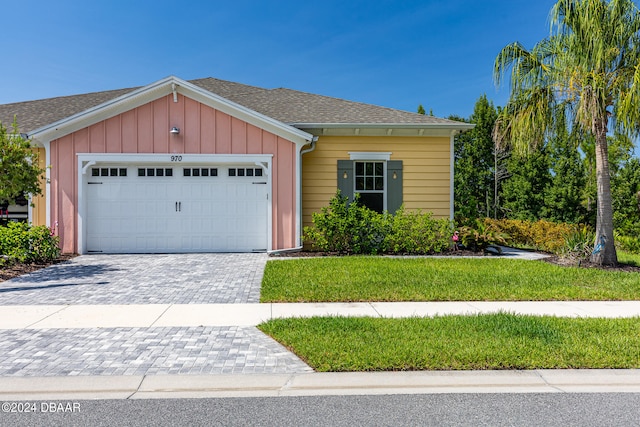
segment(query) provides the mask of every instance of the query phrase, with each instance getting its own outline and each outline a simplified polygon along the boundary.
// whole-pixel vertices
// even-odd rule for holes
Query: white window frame
[[[350,158],[353,162],[353,195],[361,193],[361,191],[356,190],[356,162],[383,162],[383,211],[387,211],[387,201],[388,187],[387,182],[388,176],[387,163],[390,159],[392,152],[349,152]],[[376,191],[372,191],[374,194]]]

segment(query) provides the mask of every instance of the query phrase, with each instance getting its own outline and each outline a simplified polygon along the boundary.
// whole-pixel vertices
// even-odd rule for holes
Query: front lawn
[[[619,251],[617,252],[618,256],[618,262],[638,267],[640,267],[640,254],[635,254],[623,251]]]
[[[527,316],[499,313],[490,315],[458,316],[395,319],[381,318],[352,318],[340,317],[275,319],[259,325],[260,329],[290,349],[317,371],[326,372],[357,371],[526,369],[587,368],[640,368],[640,319],[579,319]]]
[[[609,271],[574,267],[564,267],[539,261],[475,258],[468,259],[452,258],[400,258],[355,256],[347,257],[306,258],[268,261],[264,275],[261,293],[261,302],[343,302],[366,301],[504,301],[531,300],[536,301],[553,300],[640,300],[640,274],[632,272]]]

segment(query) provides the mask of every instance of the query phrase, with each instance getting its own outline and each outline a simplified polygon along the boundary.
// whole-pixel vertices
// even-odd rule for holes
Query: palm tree
[[[613,215],[607,145],[607,132],[616,131],[634,138],[640,135],[640,12],[632,0],[558,0],[551,10],[551,29],[549,37],[539,42],[529,51],[517,42],[504,47],[496,58],[494,68],[494,79],[499,85],[506,72],[510,69],[511,89],[510,98],[496,124],[495,137],[498,144],[509,144],[522,153],[536,148],[564,122],[560,118],[566,118],[574,135],[592,135],[596,143],[597,204],[596,239],[592,261],[600,264],[617,265],[617,257],[613,237]]]

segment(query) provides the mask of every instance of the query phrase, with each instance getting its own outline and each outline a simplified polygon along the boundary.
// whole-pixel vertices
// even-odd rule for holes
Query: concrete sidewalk
[[[522,314],[570,317],[603,317],[607,318],[640,316],[640,301],[550,301],[544,302],[520,301],[492,302],[478,301],[473,302],[400,302],[342,303],[288,303],[248,304],[142,304],[120,305],[58,305],[0,306],[0,330],[28,329],[32,330],[58,328],[70,329],[79,328],[156,327],[233,326],[254,326],[273,318],[324,316],[364,316],[394,318],[456,314],[477,314],[503,312]]]

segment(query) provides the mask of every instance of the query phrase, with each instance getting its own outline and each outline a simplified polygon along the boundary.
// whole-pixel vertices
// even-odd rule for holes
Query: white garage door
[[[179,165],[171,164],[150,166],[114,165],[94,165],[85,176],[87,201],[85,223],[87,252],[126,253],[230,252],[264,251],[267,247],[268,190],[267,179],[261,167],[243,165]]]

